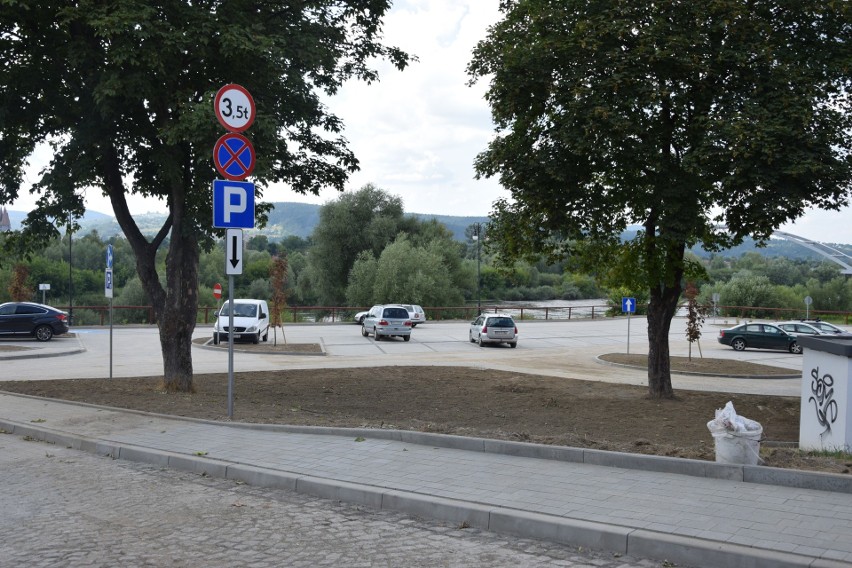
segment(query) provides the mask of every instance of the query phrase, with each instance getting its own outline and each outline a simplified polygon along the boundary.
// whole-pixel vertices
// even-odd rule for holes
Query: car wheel
[[[219,335],[218,333],[214,333],[213,336],[213,343],[214,345],[218,345],[220,342]]]
[[[476,340],[473,338],[472,334],[473,333],[469,331],[469,342],[474,343],[475,343]]]
[[[739,351],[743,351],[746,347],[746,343],[744,339],[740,338],[737,338],[732,341],[731,346],[734,350]]]
[[[482,339],[481,334],[477,337],[477,344],[480,346],[478,347],[483,347],[483,343]]]
[[[789,349],[790,353],[795,354],[800,354],[804,351],[801,345],[794,341],[789,345]]]
[[[373,328],[373,332],[376,341],[380,341],[381,340],[381,336],[378,333],[376,328]]]
[[[403,336],[404,341],[406,342],[410,341],[410,335],[405,335],[407,336]]]
[[[269,341],[268,340],[268,329],[267,327],[267,332],[263,335],[262,340],[265,342]]]
[[[358,323],[363,325],[364,320],[366,316],[361,316],[358,321]]]
[[[369,335],[369,333],[362,323],[361,329],[361,333],[363,337],[368,337]]]
[[[38,341],[49,341],[53,336],[53,331],[51,327],[47,325],[43,325],[35,328],[35,336]]]
[[[255,344],[259,344],[260,340],[260,332],[258,332],[252,339],[252,343]]]
[[[512,342],[511,344],[510,342],[510,347],[512,348],[516,348],[517,346],[517,342]]]

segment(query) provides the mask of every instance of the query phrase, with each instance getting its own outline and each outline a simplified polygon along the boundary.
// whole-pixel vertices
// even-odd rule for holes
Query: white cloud
[[[410,212],[461,215],[488,215],[496,198],[507,196],[495,179],[475,180],[473,166],[476,155],[485,149],[493,134],[489,108],[483,97],[486,87],[482,82],[471,87],[465,70],[476,42],[485,37],[487,27],[499,20],[498,0],[397,0],[388,15],[383,27],[386,42],[417,56],[420,60],[401,73],[385,63],[380,64],[381,80],[371,85],[353,82],[346,85],[337,96],[327,101],[331,111],[343,118],[346,129],[344,133],[361,164],[361,171],[351,176],[346,191],[353,191],[370,182],[402,199]],[[810,211],[801,219],[781,229],[811,239],[827,242],[852,243],[852,207],[838,212]],[[301,196],[282,186],[267,189],[265,200],[322,203],[337,198],[337,192],[328,189],[319,196]],[[164,209],[163,203],[132,197],[131,210],[137,213]],[[97,211],[112,212],[109,202],[100,195],[87,196],[88,205]],[[32,206],[34,199],[23,198],[11,208],[24,209]],[[34,162],[46,163],[47,156],[39,156]]]

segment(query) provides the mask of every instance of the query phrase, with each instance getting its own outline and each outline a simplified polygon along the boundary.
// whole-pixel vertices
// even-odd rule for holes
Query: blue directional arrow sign
[[[636,299],[631,297],[622,297],[622,312],[627,313],[636,313]]]
[[[106,269],[113,269],[113,261],[114,259],[113,248],[111,244],[108,244],[106,252]]]

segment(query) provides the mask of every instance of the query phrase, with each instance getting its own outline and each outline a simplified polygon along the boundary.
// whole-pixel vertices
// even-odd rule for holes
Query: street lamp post
[[[474,232],[472,238],[476,241],[477,251],[477,315],[481,314],[481,271],[480,244],[481,224],[477,222],[473,224]]]

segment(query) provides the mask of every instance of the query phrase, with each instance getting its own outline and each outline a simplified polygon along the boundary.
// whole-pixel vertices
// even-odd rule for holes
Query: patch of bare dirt
[[[0,352],[10,352],[23,351],[33,349],[29,347],[10,345],[0,345]]]
[[[297,343],[273,342],[272,340],[255,344],[248,342],[234,342],[234,350],[238,351],[271,353],[288,354],[306,354],[323,353],[321,345],[316,343]],[[207,338],[195,338],[193,343],[219,349],[228,350],[228,343],[226,342],[215,345]]]
[[[672,372],[698,373],[731,377],[758,377],[787,376],[796,375],[796,372],[791,369],[728,359],[670,356]],[[607,362],[647,369],[647,355],[639,354],[610,353],[602,355],[598,358]]]
[[[762,456],[768,466],[850,474],[852,456],[830,457],[802,453],[793,448],[776,447],[778,442],[795,445],[799,431],[799,398],[679,390],[674,400],[650,400],[645,387],[456,367],[381,367],[377,368],[321,369],[235,373],[234,420],[243,422],[400,429],[709,460],[715,460],[714,442],[705,424],[730,400],[739,414],[760,422],[765,430]],[[158,377],[119,379],[84,379],[6,382],[1,387],[6,391],[158,413],[215,420],[227,420],[227,374],[195,375],[195,394],[166,394]],[[719,360],[703,360],[703,364],[718,369]],[[760,374],[770,373],[761,365]]]

